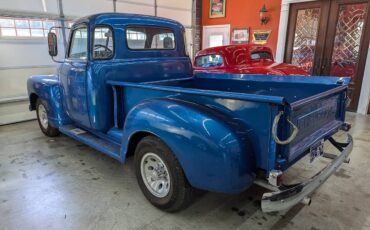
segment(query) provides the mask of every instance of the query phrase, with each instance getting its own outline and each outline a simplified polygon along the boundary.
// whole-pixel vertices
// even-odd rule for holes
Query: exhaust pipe
[[[311,198],[309,197],[304,197],[301,201],[301,203],[305,205],[310,206],[311,202]]]

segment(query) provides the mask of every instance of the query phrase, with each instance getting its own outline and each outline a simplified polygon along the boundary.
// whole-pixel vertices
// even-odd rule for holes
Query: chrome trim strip
[[[26,66],[0,66],[0,70],[10,70],[21,69],[25,69],[42,68],[54,68],[58,66],[56,65],[30,65]]]
[[[21,96],[17,97],[13,97],[5,98],[0,98],[0,104],[3,104],[16,102],[27,101],[29,100],[28,96]]]
[[[39,19],[59,20],[60,20],[59,14],[50,13],[40,12],[38,12],[20,11],[16,10],[17,11],[12,10],[8,10],[0,9],[0,16],[5,17],[13,17]],[[66,20],[73,20],[77,17],[66,17],[68,18],[63,18]]]

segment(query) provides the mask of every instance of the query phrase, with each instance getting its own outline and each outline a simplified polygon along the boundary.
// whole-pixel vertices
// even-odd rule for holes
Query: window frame
[[[21,39],[19,40],[28,39],[37,39],[35,40],[41,39],[45,39],[47,38],[47,34],[49,30],[47,27],[45,27],[46,22],[53,22],[54,26],[58,26],[59,21],[55,19],[40,18],[32,17],[24,17],[0,16],[0,19],[12,20],[13,22],[13,26],[6,26],[4,27],[0,26],[0,28],[9,29],[13,29],[15,33],[15,35],[7,36],[2,35],[1,30],[0,33],[0,39]],[[28,28],[21,28],[16,26],[16,20],[23,20],[27,21]],[[43,24],[41,28],[34,28],[30,25],[32,21],[39,21]],[[29,34],[30,35],[24,36],[22,36],[18,35],[18,29],[28,30]],[[33,36],[32,33],[33,30],[42,30],[42,36]],[[54,32],[58,32],[56,28]]]
[[[111,25],[103,24],[97,24],[99,25],[95,25],[92,29],[93,33],[92,35],[91,50],[91,59],[94,60],[110,60],[114,58],[115,56],[116,45],[115,42],[115,35],[113,27]],[[98,28],[105,28],[103,27],[109,28],[111,30],[112,34],[112,38],[113,46],[112,55],[110,57],[106,58],[94,58],[94,49],[95,33],[95,29]]]
[[[190,57],[190,53],[188,49],[187,43],[187,39],[186,32],[185,30],[181,33],[183,33],[183,37],[184,47],[185,56]]]
[[[213,68],[220,68],[225,66],[225,59],[222,54],[216,53],[212,53],[214,54],[207,54],[195,57],[194,62],[195,67],[200,68],[208,69]],[[217,55],[221,57],[222,61],[222,65],[218,66],[212,66],[208,67],[198,66],[197,63],[197,59],[199,58],[208,57],[206,56],[211,56],[213,55]]]
[[[66,59],[74,60],[87,61],[89,57],[89,36],[89,28],[87,24],[83,22],[83,23],[78,24],[73,26],[70,31],[69,40],[68,48],[68,52],[66,52]],[[74,34],[75,31],[82,28],[86,28],[87,32],[87,48],[86,46],[87,52],[86,59],[78,58],[71,58],[70,55],[72,42],[72,38]]]
[[[126,25],[124,31],[124,37],[126,45],[126,48],[131,51],[173,51],[177,49],[177,38],[175,30],[169,27],[158,26],[144,25]],[[127,34],[127,30],[131,28],[152,28],[165,29],[169,30],[173,33],[174,37],[174,47],[170,49],[163,49],[158,48],[152,49],[152,48],[134,49],[130,48],[128,44]]]

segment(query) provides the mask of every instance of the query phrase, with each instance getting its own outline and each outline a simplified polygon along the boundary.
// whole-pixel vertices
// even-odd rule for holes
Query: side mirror
[[[58,54],[57,41],[57,37],[55,33],[53,32],[49,32],[48,35],[48,47],[49,55],[53,57],[57,56]]]

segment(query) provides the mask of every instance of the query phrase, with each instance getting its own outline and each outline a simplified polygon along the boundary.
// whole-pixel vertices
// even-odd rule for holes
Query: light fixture
[[[269,19],[266,15],[266,13],[269,11],[267,10],[265,5],[264,4],[259,12],[260,14],[260,19],[261,25],[264,25],[268,23]]]

